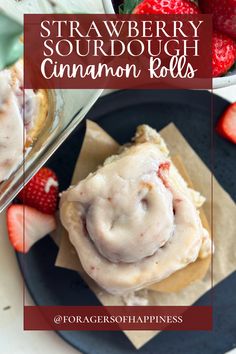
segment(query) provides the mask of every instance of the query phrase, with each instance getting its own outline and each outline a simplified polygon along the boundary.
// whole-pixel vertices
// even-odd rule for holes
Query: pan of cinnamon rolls
[[[48,99],[47,92],[43,90],[23,90],[23,61],[19,60],[15,65],[0,72],[0,157],[0,182],[6,180],[16,169],[22,162],[23,158],[23,153],[27,151],[38,137],[46,123],[46,121],[48,110]]]
[[[17,168],[22,163],[24,153],[26,153],[37,139],[46,123],[48,111],[48,96],[46,90],[39,90],[35,91],[30,89],[24,90],[23,87],[23,60],[19,60],[15,65],[0,72],[0,182],[6,180]]]

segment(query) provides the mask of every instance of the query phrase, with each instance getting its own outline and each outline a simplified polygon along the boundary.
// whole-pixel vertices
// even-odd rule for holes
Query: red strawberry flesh
[[[167,162],[161,163],[157,172],[158,177],[161,179],[166,188],[169,188],[169,186],[168,182],[167,177],[169,173],[170,166],[170,162],[168,160]]]
[[[236,144],[236,102],[230,105],[223,114],[221,118],[219,120],[216,127],[217,132],[222,136],[227,139]]]
[[[27,206],[14,204],[9,207],[7,211],[7,224],[9,239],[14,249],[20,252],[27,253],[31,246],[35,243],[40,239],[48,234],[53,231],[56,227],[56,221],[54,216],[42,213],[35,209]]]

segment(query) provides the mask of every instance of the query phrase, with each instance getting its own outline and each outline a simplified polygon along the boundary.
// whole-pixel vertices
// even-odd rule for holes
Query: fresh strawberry
[[[196,4],[189,0],[144,0],[138,5],[137,5],[133,12],[135,14],[198,14],[201,12],[200,11]]]
[[[213,14],[213,20],[214,28],[219,31],[228,35],[236,39],[236,0],[199,0],[199,6],[203,13],[209,13]]]
[[[213,77],[217,77],[222,75],[226,73],[232,66],[235,63],[236,59],[236,44],[232,39],[225,35],[217,32],[213,32],[212,43],[212,63]]]
[[[28,183],[18,195],[19,199],[25,204],[33,207],[40,211],[48,214],[52,214],[56,211],[58,195],[58,182],[56,174],[51,170],[49,168],[43,167],[38,172]]]
[[[219,134],[232,142],[236,144],[236,102],[234,102],[228,107],[219,120],[217,124],[216,129]]]
[[[53,231],[56,227],[56,222],[54,216],[45,214],[33,208],[27,206],[14,204],[9,207],[7,211],[7,221],[8,233],[10,241],[14,248],[19,252],[27,253],[31,246],[35,243],[40,239],[48,234]]]

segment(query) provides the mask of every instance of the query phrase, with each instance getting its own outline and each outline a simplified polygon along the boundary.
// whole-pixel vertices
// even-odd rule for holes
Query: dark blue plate
[[[215,122],[227,106],[228,102],[216,96],[204,91],[157,91],[147,90],[145,91],[121,91],[100,99],[89,113],[88,118],[95,120],[120,143],[128,142],[134,133],[136,126],[142,123],[147,123],[158,130],[173,121],[204,162],[210,167],[212,166],[211,139],[211,129]],[[210,332],[162,332],[138,351],[141,354],[179,354],[222,354],[236,345],[236,321],[235,317],[236,309],[236,273],[215,287],[213,296],[214,316],[214,330]],[[77,273],[72,271],[54,267],[57,252],[57,248],[48,236],[35,245],[27,255],[17,255],[26,284],[36,304],[41,305],[98,305],[98,301]],[[61,337],[84,353],[93,354],[129,354],[137,352],[124,334],[120,332],[95,332],[63,331],[58,333]],[[78,128],[60,148],[47,164],[55,170],[59,178],[61,191],[69,186],[73,171],[74,165],[81,147],[85,130],[85,121]],[[217,136],[214,136],[215,151],[214,155],[215,169],[214,173],[219,181],[232,197],[236,197],[235,146]],[[210,293],[206,293],[196,304],[201,305],[208,305],[211,300]],[[213,119],[211,119],[211,111],[212,101],[214,106]]]

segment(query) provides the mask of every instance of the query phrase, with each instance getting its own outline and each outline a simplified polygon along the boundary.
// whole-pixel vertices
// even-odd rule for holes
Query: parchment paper
[[[213,233],[213,237],[215,246],[215,253],[213,259],[213,281],[214,285],[226,277],[236,269],[236,244],[235,240],[236,232],[236,227],[235,220],[236,212],[235,203],[213,177],[213,185],[214,194],[213,203],[213,214],[211,211],[211,173],[190,146],[175,126],[174,124],[170,124],[160,132],[167,144],[170,151],[171,156],[178,155],[184,160],[184,164],[195,189],[205,196],[207,200],[204,206],[204,211]],[[72,181],[73,184],[87,176],[89,172],[96,170],[97,166],[103,162],[105,158],[117,152],[119,145],[105,132],[93,122],[87,120],[87,130],[90,134],[86,134]],[[191,305],[211,287],[211,271],[209,270],[206,276],[202,279],[197,281],[180,291],[173,293],[164,293],[148,290],[140,290],[138,294],[148,296],[149,305],[161,306],[170,305],[176,306],[185,305]],[[109,295],[95,284],[93,280],[86,275],[83,271],[77,255],[73,247],[70,243],[65,230],[61,228],[59,231],[61,238],[59,251],[56,262],[56,266],[58,266],[79,271],[81,275],[103,305],[124,305],[121,297]],[[125,334],[137,349],[141,347],[157,334],[157,331],[124,331]],[[93,156],[92,160],[89,156]],[[201,276],[196,275],[197,278]]]

